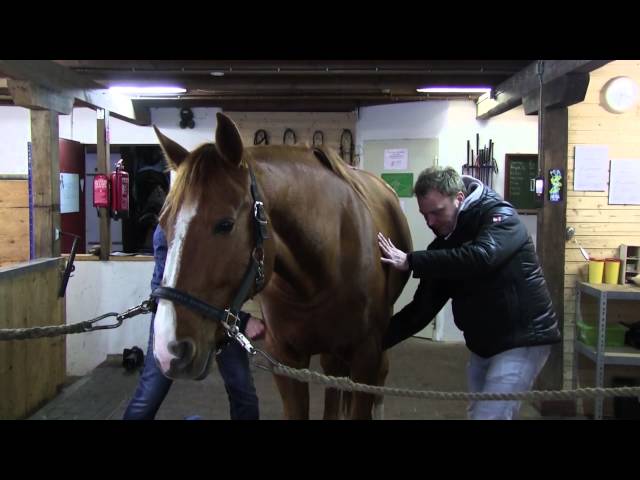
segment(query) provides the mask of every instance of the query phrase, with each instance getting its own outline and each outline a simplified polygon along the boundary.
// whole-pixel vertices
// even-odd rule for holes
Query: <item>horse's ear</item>
[[[215,136],[217,148],[223,156],[231,163],[235,165],[239,165],[243,151],[243,146],[240,134],[236,125],[230,118],[223,114],[218,112],[217,115],[217,127]]]
[[[165,154],[171,169],[176,170],[177,168],[188,155],[189,151],[184,148],[174,141],[163,135],[155,125],[153,125],[154,130],[159,140],[160,145]]]

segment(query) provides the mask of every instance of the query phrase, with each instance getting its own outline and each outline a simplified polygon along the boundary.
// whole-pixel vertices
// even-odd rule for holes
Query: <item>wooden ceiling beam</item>
[[[487,119],[509,110],[520,105],[523,98],[535,92],[539,88],[540,82],[537,70],[538,61],[535,61],[500,84],[495,89],[494,98],[487,98],[479,102],[477,106],[477,119]],[[547,84],[552,81],[570,73],[588,73],[612,61],[613,60],[544,60],[544,71],[542,76],[543,84]]]
[[[103,86],[51,61],[35,60],[0,60],[0,71],[11,78],[7,81],[9,89],[13,97],[16,105],[39,109],[49,109],[64,114],[69,114],[76,100],[81,105],[108,110],[112,115],[125,121],[141,125],[149,125],[150,114],[142,110],[136,111],[130,98],[123,95],[114,94],[103,88]]]
[[[585,97],[589,83],[589,73],[572,73],[565,75],[550,82],[544,86],[543,95],[543,100],[545,108],[567,107],[583,101]],[[537,115],[539,108],[539,87],[533,93],[523,98],[523,106],[526,115]]]
[[[298,92],[302,91],[317,92],[355,91],[366,92],[378,92],[388,90],[416,94],[416,88],[426,86],[443,86],[447,85],[462,86],[493,86],[498,84],[506,77],[502,75],[436,75],[432,74],[375,76],[352,76],[344,77],[333,75],[304,76],[300,75],[250,76],[230,76],[218,77],[195,75],[175,75],[150,73],[131,73],[119,72],[109,76],[97,74],[99,79],[106,84],[120,82],[134,82],[140,85],[155,85],[159,82],[176,84],[192,91],[200,90],[204,93],[229,92],[239,93],[246,92]]]
[[[332,60],[327,60],[55,60],[56,63],[84,73],[97,73],[101,71],[128,71],[129,73],[163,71],[178,73],[191,71],[207,74],[211,71],[221,71],[228,75],[243,74],[286,74],[296,72],[307,75],[320,74],[349,74],[353,72],[361,72],[365,74],[384,74],[388,72],[409,72],[438,73],[442,72],[457,73],[471,72],[504,75],[510,75],[518,71],[525,65],[522,60]]]

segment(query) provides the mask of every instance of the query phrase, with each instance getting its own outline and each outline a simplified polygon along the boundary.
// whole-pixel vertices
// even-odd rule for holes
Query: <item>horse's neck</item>
[[[271,174],[274,165],[264,168],[264,163],[257,162],[256,169],[264,199],[265,206],[271,220],[271,230],[274,237],[275,255],[274,272],[279,282],[283,282],[303,296],[313,297],[326,285],[328,275],[336,268],[327,249],[326,235],[337,229],[337,223],[333,216],[336,212],[326,214],[322,204],[328,192],[322,190],[317,182],[310,182],[308,176],[304,176],[300,165],[285,166],[277,174]],[[318,212],[323,212],[322,218],[318,218]]]

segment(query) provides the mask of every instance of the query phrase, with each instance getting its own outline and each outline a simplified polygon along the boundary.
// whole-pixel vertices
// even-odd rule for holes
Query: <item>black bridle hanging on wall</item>
[[[353,154],[354,146],[352,132],[348,129],[344,129],[341,135],[340,144],[340,155],[343,160],[350,165],[353,165]]]
[[[297,141],[295,133],[292,129],[288,128],[284,130],[283,139],[283,144],[288,145],[293,145],[297,143]]]
[[[319,147],[323,145],[324,141],[324,136],[322,131],[318,130],[314,132],[313,137],[313,142],[312,140],[313,147]]]
[[[269,141],[267,132],[263,129],[260,129],[255,132],[254,137],[254,145],[261,145],[259,144],[269,145]]]

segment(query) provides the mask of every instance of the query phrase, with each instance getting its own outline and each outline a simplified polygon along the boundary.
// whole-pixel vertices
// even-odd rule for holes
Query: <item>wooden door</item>
[[[85,218],[85,162],[84,147],[81,143],[65,139],[59,139],[60,183],[61,193],[60,197],[61,217],[61,231],[80,236],[77,253],[86,253],[85,242],[86,225]],[[70,253],[74,237],[63,234],[61,240],[61,253]]]

